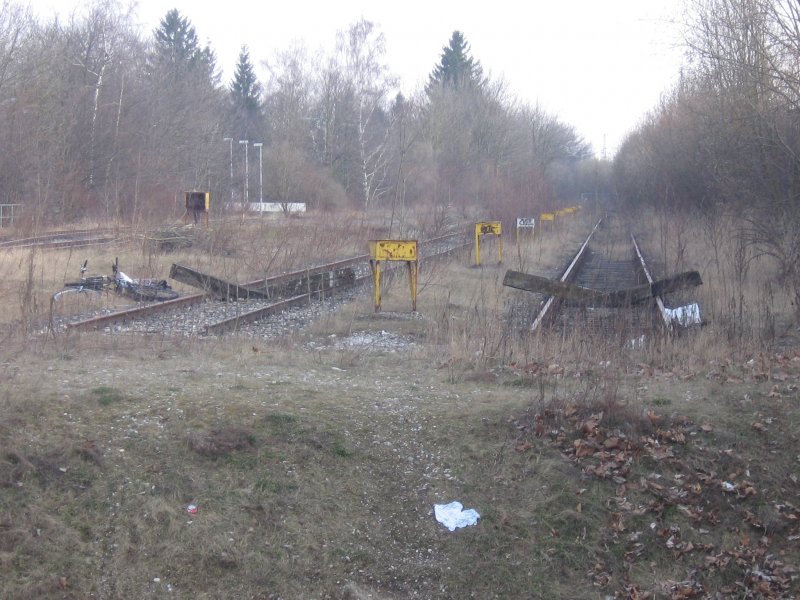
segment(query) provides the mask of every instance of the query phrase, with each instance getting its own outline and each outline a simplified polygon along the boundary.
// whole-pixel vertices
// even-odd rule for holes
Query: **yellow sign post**
[[[480,266],[480,241],[482,236],[489,235],[496,235],[499,240],[499,258],[498,262],[502,264],[502,253],[503,249],[502,242],[502,225],[500,221],[493,221],[491,222],[480,222],[475,224],[475,245],[476,265]]]
[[[370,262],[375,288],[375,312],[379,312],[381,308],[381,261],[405,261],[408,269],[412,303],[412,311],[416,312],[418,265],[417,240],[370,240],[369,244],[370,252]]]

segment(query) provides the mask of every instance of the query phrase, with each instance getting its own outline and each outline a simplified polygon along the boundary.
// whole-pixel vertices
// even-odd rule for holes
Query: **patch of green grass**
[[[671,404],[672,403],[671,399],[665,397],[659,396],[653,398],[651,403],[655,406],[667,406]]]
[[[121,391],[109,386],[99,386],[92,389],[91,392],[92,396],[95,397],[98,403],[103,406],[107,406],[124,400],[124,396]]]
[[[269,474],[265,474],[257,480],[256,480],[253,487],[257,491],[263,493],[274,493],[276,494],[280,492],[281,486],[270,477]]]
[[[296,416],[284,413],[271,413],[264,416],[265,423],[276,430],[283,432],[288,432],[294,430],[297,426],[298,420]]]
[[[333,451],[335,455],[344,458],[348,458],[352,456],[352,452],[347,448],[345,447],[344,443],[340,440],[335,440],[333,444]]]
[[[226,461],[233,467],[240,470],[249,470],[258,466],[259,462],[259,458],[255,454],[249,453],[234,453],[226,456]],[[253,441],[250,445],[254,445]]]
[[[268,473],[264,473],[254,482],[254,489],[261,493],[280,495],[289,493],[296,490],[298,486],[293,483],[278,480]]]

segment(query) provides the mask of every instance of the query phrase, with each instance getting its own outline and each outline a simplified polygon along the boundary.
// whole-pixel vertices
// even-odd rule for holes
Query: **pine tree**
[[[154,126],[146,128],[149,144],[158,151],[163,178],[173,178],[174,184],[189,190],[208,180],[207,139],[219,136],[219,117],[224,108],[224,91],[220,89],[214,54],[208,45],[201,47],[196,31],[189,20],[174,9],[167,12],[153,33],[153,42],[147,57],[147,73],[146,90],[148,101],[143,107]]]
[[[216,58],[209,46],[201,47],[194,27],[187,18],[182,16],[177,9],[173,9],[168,12],[154,31],[155,45],[149,59],[149,72],[154,73],[161,73],[172,78],[179,77],[189,74],[200,74],[211,80],[215,78]]]
[[[234,110],[243,111],[247,113],[257,113],[261,107],[261,99],[262,87],[258,81],[252,64],[250,60],[249,52],[247,46],[243,46],[240,52],[233,81],[230,83],[230,89],[231,99]]]
[[[443,48],[440,60],[429,77],[429,81],[426,89],[429,94],[437,87],[443,87],[457,89],[469,86],[482,87],[485,81],[480,63],[471,57],[469,45],[466,41],[462,32],[456,30],[453,33],[447,46]]]
[[[247,46],[243,46],[240,52],[234,76],[229,87],[229,98],[233,129],[234,133],[245,139],[262,139],[263,135],[262,100],[262,87],[256,76],[254,68],[251,62]]]

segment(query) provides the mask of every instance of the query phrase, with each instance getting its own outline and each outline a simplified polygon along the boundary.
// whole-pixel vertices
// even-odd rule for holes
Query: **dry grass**
[[[798,583],[790,569],[800,562],[797,546],[797,443],[800,354],[789,349],[762,351],[763,341],[731,348],[726,330],[713,324],[676,340],[654,339],[637,351],[607,339],[581,339],[561,333],[529,335],[517,325],[526,314],[524,293],[501,288],[505,267],[547,274],[561,265],[582,227],[575,223],[516,249],[506,241],[506,265],[473,268],[466,252],[449,263],[422,266],[418,315],[411,314],[406,280],[400,275],[384,289],[384,313],[374,314],[370,290],[310,327],[280,341],[239,339],[180,339],[81,334],[54,339],[10,337],[2,347],[0,407],[0,594],[5,598],[442,598],[680,598],[702,585],[699,597],[790,597]],[[478,526],[450,533],[434,521],[432,505],[453,500],[481,512]],[[268,258],[245,267],[238,249],[230,258],[206,251],[195,258],[244,275]],[[145,264],[168,265],[176,257],[132,253]],[[699,266],[707,287],[722,285],[710,268]],[[51,257],[56,280],[70,260]],[[46,281],[47,266],[37,267],[35,281]]]
[[[230,218],[213,221],[210,228],[181,226],[157,227],[132,233],[116,244],[63,250],[10,249],[3,252],[0,262],[0,324],[6,336],[18,329],[26,331],[47,322],[50,314],[52,294],[62,288],[65,281],[78,281],[83,260],[88,260],[89,274],[111,275],[111,264],[119,258],[120,268],[133,277],[166,279],[172,263],[184,264],[232,281],[242,282],[262,278],[306,265],[311,261],[323,262],[366,252],[366,244],[358,242],[377,236],[382,230],[380,226],[364,222],[360,217],[350,215],[337,218],[260,218],[252,219]],[[68,296],[52,306],[56,314],[78,312],[88,307],[107,308],[126,306],[129,302],[108,294],[83,294],[79,296]],[[177,283],[173,287],[184,292],[192,291]]]

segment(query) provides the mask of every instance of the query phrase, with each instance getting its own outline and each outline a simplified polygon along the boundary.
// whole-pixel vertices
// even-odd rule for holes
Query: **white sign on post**
[[[532,218],[517,218],[517,228],[535,228],[535,218],[531,217]]]

